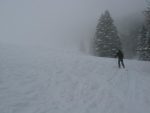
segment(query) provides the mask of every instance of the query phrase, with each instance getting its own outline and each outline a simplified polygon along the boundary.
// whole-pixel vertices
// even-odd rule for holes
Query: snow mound
[[[125,60],[126,69],[118,69],[116,59],[94,57],[74,54],[70,52],[62,52],[54,50],[43,50],[27,48],[15,47],[1,47],[0,52],[0,112],[3,113],[150,113],[150,62],[144,62],[128,60]]]

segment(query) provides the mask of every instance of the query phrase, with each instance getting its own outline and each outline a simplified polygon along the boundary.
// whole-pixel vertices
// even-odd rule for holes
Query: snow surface
[[[150,113],[150,62],[145,62],[129,60],[125,60],[126,69],[118,69],[117,64],[117,60],[108,58],[102,58],[80,55],[70,52],[51,49],[38,49],[28,48],[17,46],[7,45],[1,45],[0,50],[0,113]]]

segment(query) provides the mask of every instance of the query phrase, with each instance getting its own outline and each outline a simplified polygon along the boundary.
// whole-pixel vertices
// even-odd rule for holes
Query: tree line
[[[122,50],[124,49],[122,44],[121,42],[121,38],[119,37],[117,28],[114,23],[114,21],[111,16],[109,11],[107,9],[100,17],[97,25],[95,34],[93,44],[94,55],[102,57],[109,57],[113,58],[118,50]],[[143,60],[150,61],[150,2],[148,7],[144,12],[143,10],[143,14],[145,18],[145,19],[143,23],[144,24],[139,27],[141,28],[138,28],[138,32],[136,32],[135,37],[135,43],[136,43],[134,56],[136,56],[139,60]],[[130,38],[128,40],[132,41]],[[127,44],[126,46],[128,46]]]

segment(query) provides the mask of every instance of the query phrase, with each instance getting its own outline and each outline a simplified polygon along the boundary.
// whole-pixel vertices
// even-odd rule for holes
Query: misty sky
[[[96,26],[98,18],[100,17],[101,13],[105,11],[106,9],[109,10],[114,20],[127,15],[134,13],[140,12],[146,8],[146,4],[145,0],[0,0],[0,43],[15,43],[27,45],[56,45],[56,42],[59,42],[59,45],[66,46],[67,44],[70,46],[76,46],[72,44],[77,43],[80,38],[91,37],[94,30]]]

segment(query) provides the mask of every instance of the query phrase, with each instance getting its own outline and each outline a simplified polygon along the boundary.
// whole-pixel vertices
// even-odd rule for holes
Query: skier
[[[125,68],[125,66],[123,60],[124,56],[122,51],[120,50],[119,49],[115,57],[118,57],[118,65],[120,69],[121,67],[120,63],[121,63],[123,68]]]

